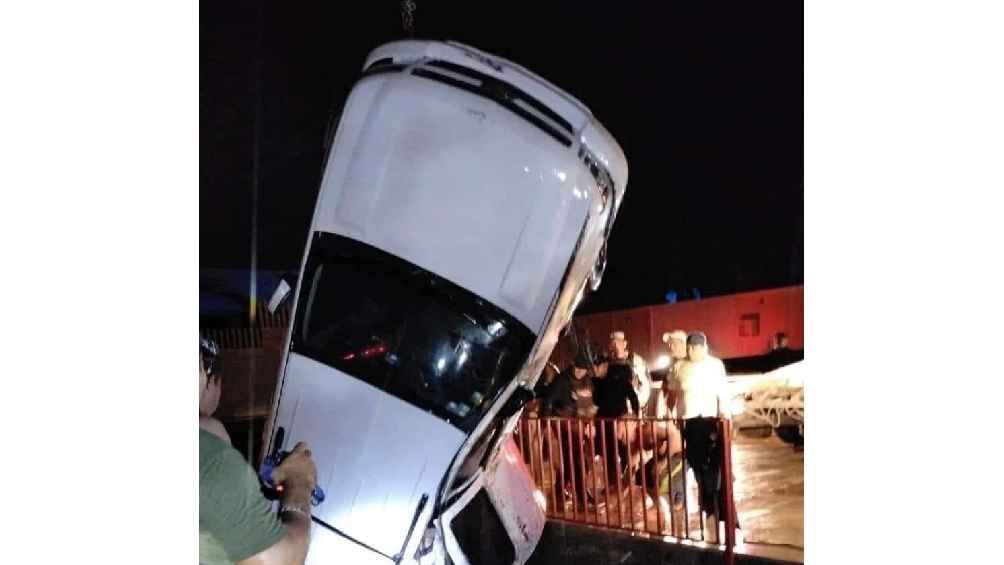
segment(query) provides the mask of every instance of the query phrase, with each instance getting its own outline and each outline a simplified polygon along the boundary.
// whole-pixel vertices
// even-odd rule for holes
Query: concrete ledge
[[[647,564],[676,565],[720,565],[724,563],[724,553],[714,549],[693,545],[673,543],[628,533],[557,521],[548,521],[541,540],[527,565],[561,564],[618,565]],[[783,561],[760,556],[746,555],[737,552],[735,563],[745,565],[789,565],[800,561]]]

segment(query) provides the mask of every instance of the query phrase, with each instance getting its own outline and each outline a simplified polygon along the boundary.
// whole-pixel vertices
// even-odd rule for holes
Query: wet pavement
[[[804,499],[804,457],[803,452],[782,441],[773,434],[763,437],[767,429],[741,431],[733,442],[733,470],[736,477],[734,493],[739,520],[746,542],[804,547],[803,503]]]

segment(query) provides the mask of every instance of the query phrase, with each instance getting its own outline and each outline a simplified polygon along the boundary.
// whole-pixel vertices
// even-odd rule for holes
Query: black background
[[[697,2],[539,2],[436,2],[416,0],[416,38],[457,40],[524,65],[583,101],[621,144],[629,161],[628,193],[611,237],[608,268],[601,290],[584,305],[585,311],[660,303],[670,288],[686,299],[694,287],[704,296],[802,283],[802,60],[802,4],[794,2],[738,3],[726,6]],[[248,268],[250,264],[253,179],[258,175],[258,268],[295,269],[299,264],[317,192],[326,126],[360,72],[366,54],[381,43],[403,38],[399,1],[373,0],[366,2],[202,2],[200,10],[200,267]],[[256,168],[256,114],[259,118]]]

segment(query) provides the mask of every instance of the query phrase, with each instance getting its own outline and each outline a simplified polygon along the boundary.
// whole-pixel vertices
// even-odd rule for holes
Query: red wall
[[[623,330],[632,349],[651,363],[667,350],[661,340],[662,333],[674,329],[682,329],[689,332],[699,330],[707,334],[712,352],[723,359],[768,353],[773,337],[778,332],[787,333],[791,349],[804,349],[803,322],[803,286],[793,286],[683,302],[650,306],[575,317],[577,325],[588,332],[590,339],[605,348],[610,331]],[[741,336],[742,318],[747,315],[758,316],[759,326],[754,335]],[[570,358],[570,345],[565,338],[556,350],[554,359],[562,367]]]

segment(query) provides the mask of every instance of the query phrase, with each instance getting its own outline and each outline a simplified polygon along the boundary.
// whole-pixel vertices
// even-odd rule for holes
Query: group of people
[[[684,441],[687,462],[698,480],[701,508],[707,515],[708,525],[717,540],[717,520],[727,508],[721,494],[720,449],[716,418],[729,417],[724,393],[725,371],[721,361],[708,354],[706,336],[699,332],[688,334],[677,329],[664,337],[672,360],[666,382],[673,385],[654,388],[642,357],[630,351],[623,331],[612,332],[608,354],[595,359],[581,352],[569,367],[540,389],[544,415],[577,418],[600,423],[598,435],[594,426],[572,426],[560,438],[566,482],[561,488],[573,485],[578,503],[584,506],[589,494],[583,486],[580,463],[586,438],[605,442],[611,451],[606,463],[607,485],[617,484],[626,476],[628,486],[643,477],[665,516],[669,505],[659,494],[659,485],[671,477],[674,505],[682,502],[681,472]],[[212,416],[219,404],[222,387],[222,370],[218,346],[210,339],[200,338],[199,388],[200,542],[201,565],[302,565],[306,556],[311,525],[310,496],[316,482],[316,467],[307,444],[301,441],[273,472],[272,479],[282,487],[278,514],[262,493],[256,472],[232,446],[224,426]],[[648,415],[662,418],[639,429],[638,418]],[[626,443],[638,437],[642,448],[632,452]],[[675,402],[669,402],[668,390],[677,389]],[[656,461],[669,456],[670,465],[659,466]],[[672,423],[674,418],[683,421],[682,430]],[[655,455],[645,462],[641,451]]]
[[[679,508],[683,502],[684,457],[697,480],[701,510],[705,513],[706,539],[717,540],[719,521],[730,508],[723,497],[721,461],[723,443],[718,424],[720,418],[731,418],[726,390],[726,373],[722,361],[709,353],[707,336],[701,332],[674,330],[662,335],[671,359],[662,386],[654,387],[644,360],[630,349],[624,331],[611,332],[606,354],[595,358],[584,351],[578,353],[570,366],[536,388],[542,416],[587,420],[583,426],[569,426],[570,430],[559,435],[558,445],[551,453],[561,452],[561,480],[555,480],[556,498],[570,492],[576,504],[584,509],[594,496],[584,483],[582,457],[585,441],[592,441],[592,452],[598,452],[597,445],[605,446],[606,491],[644,484],[649,495],[658,502],[666,524],[670,523],[670,507]],[[659,492],[667,482],[672,503]],[[655,419],[649,423],[639,419]]]

